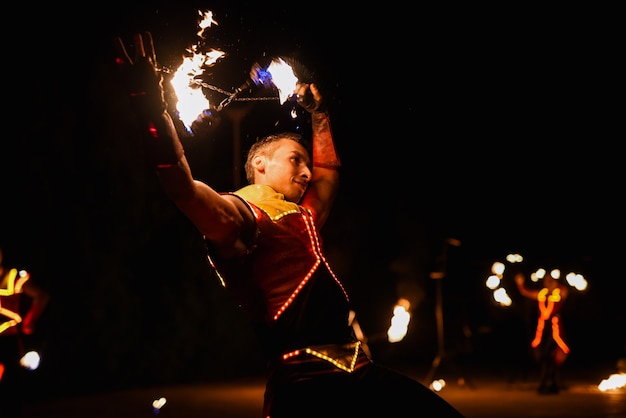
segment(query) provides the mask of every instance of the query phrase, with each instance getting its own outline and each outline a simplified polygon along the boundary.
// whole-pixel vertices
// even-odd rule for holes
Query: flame
[[[606,391],[618,389],[626,387],[626,373],[616,373],[610,375],[607,379],[603,379],[598,386],[598,389],[603,392]]]
[[[443,389],[446,385],[446,381],[443,379],[439,379],[432,381],[430,385],[429,386],[430,389],[436,392],[439,392],[443,390]]]
[[[25,368],[29,370],[35,370],[39,367],[40,361],[40,356],[38,352],[34,351],[30,351],[25,353],[20,360],[20,365]]]
[[[409,309],[410,307],[410,302],[406,299],[400,298],[393,309],[393,315],[391,319],[391,324],[387,331],[388,341],[392,343],[399,342],[406,336],[411,317]]]
[[[204,35],[204,30],[208,28],[213,24],[218,25],[217,21],[214,20],[212,11],[208,10],[203,12],[201,10],[197,11],[202,18],[199,23],[198,25],[200,29],[197,34],[199,37],[204,38],[203,33]]]
[[[507,293],[505,288],[498,288],[493,292],[493,296],[494,300],[504,306],[511,306],[512,302],[512,300]]]
[[[485,282],[486,287],[493,291],[492,294],[494,300],[502,306],[511,306],[513,302],[502,283],[504,275],[506,269],[506,265],[499,261],[495,261],[491,267],[491,273]],[[537,283],[547,275],[549,275],[556,280],[560,280],[561,276],[561,270],[557,268],[553,269],[549,272],[544,268],[539,268],[530,274],[530,280]],[[582,274],[571,272],[566,275],[567,283],[579,291],[585,291],[588,285],[586,280]],[[520,254],[514,253],[506,255],[506,261],[512,264],[523,262],[523,258]],[[432,278],[438,278],[433,276],[434,273],[430,273]]]
[[[208,99],[204,95],[201,88],[201,84],[196,81],[197,77],[201,76],[204,71],[203,67],[210,66],[216,63],[225,53],[216,49],[212,49],[206,53],[199,52],[200,47],[199,43],[187,49],[187,51],[190,55],[183,58],[183,61],[176,71],[170,82],[176,94],[178,100],[176,106],[178,117],[189,131],[192,123],[200,117],[204,111],[210,109],[210,104]],[[202,39],[204,39],[204,32],[213,24],[217,24],[211,11],[199,12],[200,16],[202,17],[198,25],[200,29],[197,34]]]
[[[203,84],[199,78],[203,74],[206,67],[213,65],[227,53],[213,48],[208,52],[204,53],[200,51],[200,42],[187,49],[188,56],[183,57],[183,61],[174,74],[170,82],[174,90],[177,99],[176,108],[178,117],[183,123],[188,131],[191,132],[191,126],[195,121],[200,119],[205,112],[211,108],[209,101],[201,90]],[[267,69],[256,68],[255,75],[251,80],[257,85],[262,85],[266,87],[272,84],[277,88],[281,105],[295,93],[299,82],[291,66],[281,58],[277,58],[271,61]],[[213,13],[209,11],[198,11],[201,17],[198,25],[200,29],[197,34],[203,41],[205,31],[217,22],[213,18]],[[236,91],[223,102],[227,105],[240,91]],[[222,108],[223,104],[219,104],[218,111]]]
[[[162,397],[158,399],[155,399],[152,403],[153,410],[155,414],[158,414],[163,407],[167,403],[167,399],[164,397]]]
[[[296,92],[298,81],[298,79],[295,75],[291,66],[285,62],[282,58],[273,59],[266,71],[271,74],[271,80],[278,90],[281,104],[282,104],[291,96]]]

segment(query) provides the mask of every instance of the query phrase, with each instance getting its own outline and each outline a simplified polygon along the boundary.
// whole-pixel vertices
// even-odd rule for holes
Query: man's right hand
[[[184,152],[171,117],[166,111],[166,106],[162,84],[162,78],[156,66],[156,58],[152,36],[149,32],[145,32],[143,36],[139,33],[134,36],[135,59],[131,59],[120,37],[115,39],[115,43],[117,51],[116,62],[123,84],[130,99],[131,106],[138,115],[143,128],[146,141],[146,151],[148,155],[149,162],[158,168],[164,168],[176,165],[183,156]]]
[[[300,83],[297,87],[297,101],[299,105],[310,113],[323,113],[325,110],[321,94],[315,84]]]
[[[119,72],[123,85],[131,101],[133,107],[140,117],[146,120],[153,120],[162,115],[166,108],[162,84],[162,78],[158,70],[152,35],[149,31],[142,34],[134,34],[134,59],[131,58],[121,38],[115,38],[116,55],[115,63]]]

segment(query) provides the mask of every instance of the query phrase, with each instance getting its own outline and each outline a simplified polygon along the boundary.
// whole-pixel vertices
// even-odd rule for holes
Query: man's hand
[[[325,111],[325,107],[322,101],[322,97],[316,85],[312,83],[311,84],[299,83],[297,91],[297,101],[299,105],[310,113],[322,113]]]
[[[143,127],[146,141],[146,149],[150,163],[159,168],[166,168],[177,164],[184,154],[183,148],[170,115],[166,112],[166,106],[162,84],[162,78],[156,66],[156,57],[152,37],[149,32],[145,32],[143,36],[138,33],[134,37],[135,58],[131,59],[121,39],[116,37],[115,42],[117,51],[116,64],[119,70],[123,84],[129,96],[132,108],[137,114]]]
[[[151,120],[161,115],[166,109],[162,85],[162,78],[156,66],[156,56],[151,32],[146,32],[142,34],[134,34],[134,59],[131,58],[123,42],[119,37],[114,40],[117,54],[115,61],[117,67],[122,78],[122,82],[131,100],[132,106],[143,119]]]

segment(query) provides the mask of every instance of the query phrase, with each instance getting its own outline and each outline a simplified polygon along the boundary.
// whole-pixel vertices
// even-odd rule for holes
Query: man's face
[[[271,187],[278,192],[284,194],[287,200],[298,203],[301,199],[306,189],[311,178],[311,161],[308,153],[304,147],[295,141],[288,139],[283,139],[276,142],[273,153],[265,156],[265,163],[263,168],[261,177],[257,183],[261,183]]]

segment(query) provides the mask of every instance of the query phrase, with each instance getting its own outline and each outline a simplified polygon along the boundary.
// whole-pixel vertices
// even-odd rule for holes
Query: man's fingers
[[[131,59],[127,51],[121,38],[119,37],[115,39],[115,44],[118,56],[122,60],[126,63],[131,64],[134,62],[147,57],[152,63],[156,63],[156,57],[153,39],[150,32],[145,32],[144,34],[136,33],[134,36],[134,52],[135,60]]]
[[[297,86],[296,90],[296,94],[299,96],[304,96],[306,93],[308,85],[304,83],[298,83]]]
[[[137,61],[141,58],[145,57],[145,50],[144,48],[142,35],[138,33],[137,32],[134,36],[135,50],[135,57]]]
[[[118,57],[117,59],[122,61],[124,62],[118,62],[118,64],[124,64],[122,63],[132,64],[133,62],[127,52],[123,42],[121,38],[119,37],[115,38],[114,42]]]
[[[150,59],[152,63],[156,64],[157,60],[156,61],[156,56],[153,39],[151,32],[145,32],[144,35],[144,40],[143,44],[146,49],[147,55],[149,59]]]
[[[313,96],[316,101],[320,101],[322,97],[318,89],[316,84],[312,83],[309,86],[311,92]]]

